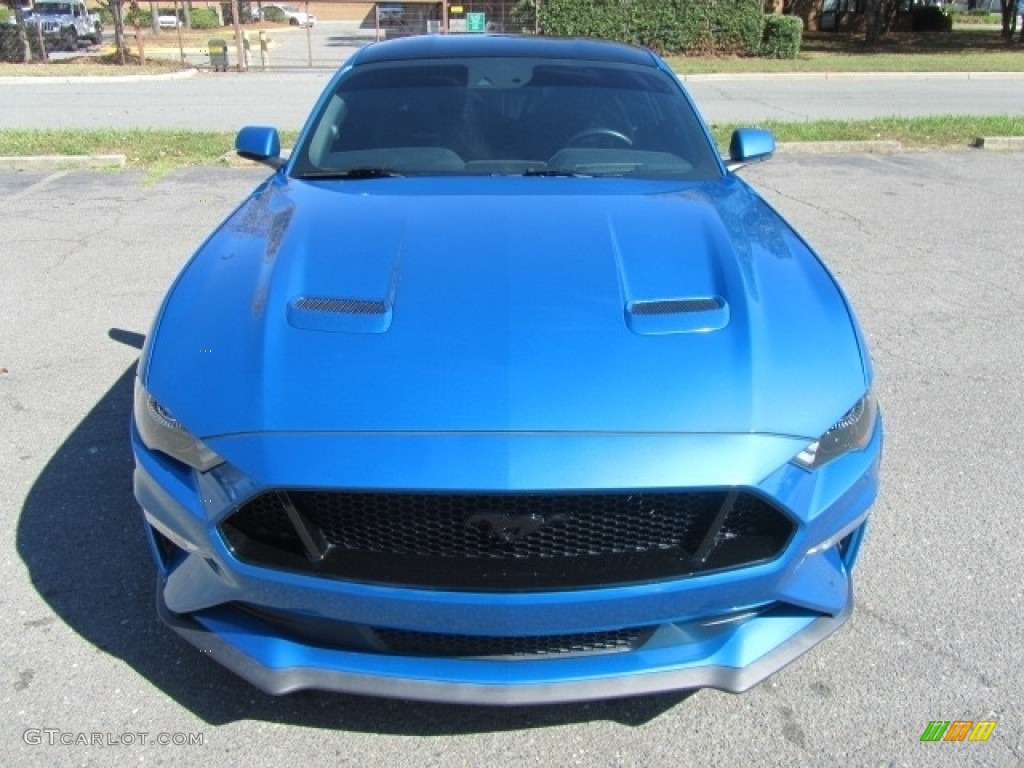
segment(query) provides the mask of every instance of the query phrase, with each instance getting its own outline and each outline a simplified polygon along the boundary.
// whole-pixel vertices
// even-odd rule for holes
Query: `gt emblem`
[[[570,518],[566,513],[557,513],[546,517],[538,514],[511,515],[499,512],[481,512],[473,515],[466,520],[466,526],[479,529],[492,537],[505,542],[514,542],[536,532],[546,525],[565,522]]]

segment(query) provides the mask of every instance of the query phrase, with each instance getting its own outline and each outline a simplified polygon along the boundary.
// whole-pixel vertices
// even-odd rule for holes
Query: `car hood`
[[[299,181],[275,174],[235,211],[199,250],[172,288],[144,351],[143,375],[150,392],[199,438],[260,432],[393,432],[756,433],[817,437],[864,393],[867,376],[854,320],[837,285],[813,253],[759,197],[735,177],[698,184],[575,178],[478,178]]]

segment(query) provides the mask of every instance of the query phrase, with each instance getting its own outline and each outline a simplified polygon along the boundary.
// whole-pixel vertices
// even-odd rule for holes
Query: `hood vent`
[[[626,321],[632,332],[643,335],[658,335],[715,331],[723,328],[729,323],[729,310],[726,301],[719,296],[631,301],[626,308]]]
[[[719,298],[711,298],[678,299],[668,300],[644,301],[633,302],[630,309],[633,314],[642,316],[653,315],[680,314],[699,312],[708,312],[721,309],[723,304]]]
[[[298,309],[313,312],[336,313],[359,315],[376,315],[385,314],[388,310],[387,305],[381,301],[339,298],[311,297],[304,297],[296,300],[293,305]]]
[[[300,329],[347,333],[383,333],[391,326],[392,310],[390,302],[355,298],[331,297],[299,297],[288,303],[287,314],[289,324]]]

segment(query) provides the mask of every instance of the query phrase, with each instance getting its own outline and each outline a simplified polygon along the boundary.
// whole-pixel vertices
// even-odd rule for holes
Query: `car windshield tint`
[[[41,15],[71,15],[72,11],[70,4],[37,4],[35,7],[35,12]]]
[[[297,152],[292,174],[301,177],[387,178],[399,175],[448,175],[615,176],[684,179],[717,178],[720,174],[716,153],[688,101],[670,75],[649,67],[584,61],[484,58],[393,62],[359,66],[346,73],[320,111]]]

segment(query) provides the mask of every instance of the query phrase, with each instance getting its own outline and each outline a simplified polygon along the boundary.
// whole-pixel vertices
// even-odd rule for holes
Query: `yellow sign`
[[[454,5],[449,7],[450,13],[460,14],[463,13],[464,8],[460,5]]]

